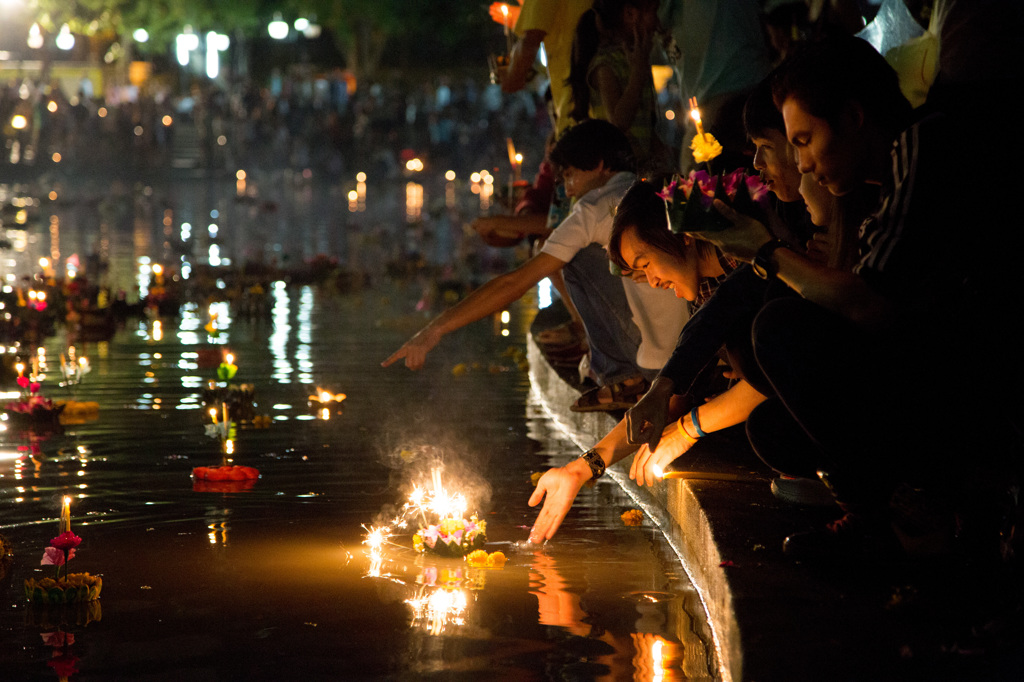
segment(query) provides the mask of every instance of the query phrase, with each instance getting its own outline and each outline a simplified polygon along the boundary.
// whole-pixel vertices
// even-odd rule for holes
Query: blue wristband
[[[699,422],[698,413],[698,407],[694,407],[690,413],[691,421],[697,434],[698,438],[707,436],[708,435],[701,427]]]

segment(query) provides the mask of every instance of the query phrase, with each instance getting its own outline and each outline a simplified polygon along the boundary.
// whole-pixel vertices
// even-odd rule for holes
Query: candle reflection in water
[[[356,205],[357,211],[362,212],[366,211],[366,174],[363,172],[358,172],[356,176],[357,183],[356,188]]]
[[[456,208],[456,186],[455,182],[456,178],[456,173],[452,170],[448,170],[445,175],[446,182],[445,187],[445,202],[447,208]]]
[[[408,182],[406,185],[406,216],[407,222],[413,223],[419,221],[422,216],[422,209],[424,200],[423,189],[422,185],[414,182]]]

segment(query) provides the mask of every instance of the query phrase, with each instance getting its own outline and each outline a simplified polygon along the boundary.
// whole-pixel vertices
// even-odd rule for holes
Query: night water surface
[[[482,321],[444,339],[422,372],[378,365],[428,318],[414,309],[430,285],[392,282],[370,272],[369,287],[342,292],[335,287],[268,282],[266,314],[244,316],[212,297],[184,303],[176,316],[134,316],[106,342],[71,340],[63,329],[42,344],[50,371],[42,390],[49,398],[99,402],[99,417],[51,431],[11,428],[0,434],[0,531],[11,541],[16,559],[0,582],[0,680],[110,680],[481,680],[607,680],[714,679],[713,651],[702,605],[673,553],[651,522],[627,528],[620,515],[636,506],[609,479],[583,491],[557,537],[542,548],[523,544],[537,511],[528,507],[531,474],[565,462],[580,451],[561,436],[531,393],[529,375],[506,350],[521,347],[533,310],[529,302],[512,309],[509,323]],[[503,569],[479,569],[412,551],[409,533],[395,535],[381,557],[372,559],[363,543],[367,528],[391,518],[417,481],[442,466],[445,483],[464,492],[487,525],[488,549],[508,555]],[[201,398],[226,350],[234,354],[239,371],[231,383],[253,384],[256,414],[269,417],[267,428],[239,424],[231,455],[233,462],[258,468],[262,476],[249,491],[211,492],[194,489],[191,468],[221,463],[224,445],[209,430]],[[84,539],[69,567],[103,576],[102,597],[90,607],[28,606],[21,591],[25,578],[51,576],[54,567],[38,565],[44,548],[57,533],[61,498],[71,496],[72,530]],[[73,343],[92,368],[76,388],[60,387],[59,357]],[[307,400],[317,387],[347,394],[341,408],[325,413]],[[161,256],[159,219],[149,252]],[[70,233],[64,240],[87,248],[89,237]],[[236,235],[228,257],[250,242]],[[188,253],[208,253],[210,238]]]

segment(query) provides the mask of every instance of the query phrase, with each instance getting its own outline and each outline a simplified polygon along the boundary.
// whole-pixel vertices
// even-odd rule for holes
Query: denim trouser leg
[[[563,269],[564,278],[572,300],[582,318],[590,347],[592,369],[604,386],[640,374],[636,364],[637,350],[641,341],[640,331],[632,319],[632,313],[626,298],[621,278],[610,273],[608,257],[603,248],[594,243],[579,252]]]

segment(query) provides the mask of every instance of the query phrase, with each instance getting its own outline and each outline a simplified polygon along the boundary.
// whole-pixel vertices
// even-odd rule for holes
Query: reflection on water
[[[537,511],[527,507],[530,474],[576,454],[529,398],[528,374],[504,354],[510,344],[520,344],[531,315],[528,307],[514,307],[505,321],[472,326],[446,339],[422,373],[377,364],[424,320],[412,311],[426,284],[390,284],[372,271],[373,287],[339,294],[337,287],[269,279],[252,296],[214,278],[172,310],[139,311],[103,340],[71,339],[62,326],[34,355],[46,397],[98,403],[96,415],[46,428],[9,424],[0,435],[0,530],[14,546],[15,562],[0,581],[0,664],[4,679],[44,679],[60,669],[75,679],[409,679],[438,676],[466,679],[714,679],[700,603],[666,544],[652,527],[625,528],[619,516],[633,505],[609,480],[584,491],[557,538],[542,548],[521,544]],[[394,508],[415,480],[405,452],[419,448],[438,454],[452,470],[470,472],[487,484],[475,505],[487,523],[488,547],[509,557],[501,570],[415,553],[410,535],[398,535],[380,556],[367,554],[363,528]],[[173,209],[167,246],[163,210],[154,211],[156,228],[143,240],[132,220],[95,230],[75,210],[60,215],[58,241],[45,214],[25,243],[86,261],[92,237],[104,233],[112,270],[117,252],[126,255],[134,278],[140,255],[154,260],[180,251],[181,226],[187,219],[200,246],[179,255],[191,259],[219,241],[221,259],[244,259],[257,233],[234,234],[236,206],[213,196],[199,201],[190,186]],[[39,574],[38,556],[57,530],[64,495],[71,496],[72,529],[83,538],[73,569],[103,575],[102,619],[69,608],[48,614],[24,605],[21,581]],[[234,463],[260,469],[252,487],[235,489],[193,486],[193,467],[218,465],[229,455]],[[228,385],[252,385],[250,414],[235,413],[220,397],[219,430],[208,436],[210,391],[228,391]],[[422,181],[422,232],[438,231],[447,217],[428,217],[432,191],[447,204],[447,188]],[[55,365],[73,348],[91,369],[64,387]],[[327,405],[313,404],[321,389],[346,396]],[[209,228],[210,205],[221,207],[215,236]],[[225,361],[238,371],[229,381],[217,377]],[[387,192],[364,187],[357,203]],[[348,195],[338,192],[338,214],[347,214]],[[281,205],[279,211],[293,215],[301,206]],[[349,243],[334,233],[322,243]],[[160,284],[151,266],[148,287]],[[125,226],[135,240],[116,237]],[[313,204],[317,193],[296,192]],[[262,294],[266,305],[247,303]],[[170,196],[181,187],[153,192]]]

